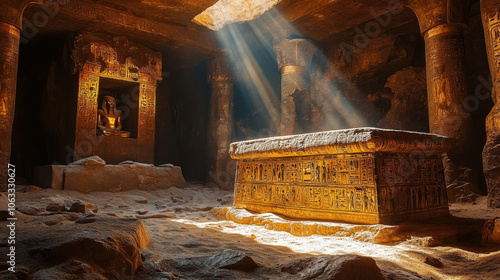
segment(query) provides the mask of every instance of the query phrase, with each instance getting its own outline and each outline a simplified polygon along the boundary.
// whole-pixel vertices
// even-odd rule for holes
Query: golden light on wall
[[[111,43],[87,39],[84,35],[75,40],[75,50],[73,56],[77,69],[80,73],[77,119],[75,137],[75,159],[94,155],[98,155],[110,163],[118,163],[125,160],[131,160],[149,163],[154,163],[156,84],[161,78],[162,63],[161,54],[153,52],[143,47],[138,47],[124,38],[115,38]],[[119,137],[122,133],[117,136],[100,136],[97,122],[98,118],[98,110],[105,95],[118,95],[113,97],[122,102],[122,107],[118,108],[127,113],[122,118],[124,123],[130,123],[126,130],[131,131],[130,138]],[[134,53],[124,52],[123,48],[136,49],[137,58],[134,57]],[[90,50],[90,57],[85,51]],[[119,94],[126,90],[127,94]],[[131,56],[124,56],[123,52]]]

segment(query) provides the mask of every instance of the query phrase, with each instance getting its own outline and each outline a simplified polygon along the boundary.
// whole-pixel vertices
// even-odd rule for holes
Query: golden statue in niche
[[[105,96],[102,105],[102,109],[98,109],[98,127],[102,132],[103,135],[108,136],[117,136],[121,137],[126,138],[130,137],[130,132],[125,131],[121,131],[122,127],[121,117],[122,115],[121,111],[116,109],[116,100],[111,96]]]

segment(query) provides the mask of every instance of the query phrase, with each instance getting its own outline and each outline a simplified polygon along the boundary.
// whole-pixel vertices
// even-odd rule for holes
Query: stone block
[[[126,164],[122,165],[93,165],[89,166],[79,165],[61,166],[42,166],[36,168],[38,180],[37,184],[45,188],[49,188],[80,191],[84,193],[100,191],[125,191],[137,189],[144,190],[166,189],[171,187],[184,188],[186,184],[180,167],[173,166],[157,167],[148,165],[134,164]]]
[[[272,212],[293,218],[306,219],[333,220],[365,224],[388,223],[396,223],[407,219],[416,220],[445,216],[449,214],[442,162],[442,156],[452,145],[448,138],[431,134],[372,128],[353,129],[333,131],[251,140],[231,144],[230,153],[232,158],[238,160],[234,205],[259,213]]]

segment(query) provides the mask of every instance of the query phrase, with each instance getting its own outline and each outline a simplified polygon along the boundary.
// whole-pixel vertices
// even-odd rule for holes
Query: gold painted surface
[[[18,37],[20,36],[20,29],[10,24],[3,22],[0,21],[0,33],[9,34]]]
[[[291,65],[287,65],[283,67],[282,68],[281,70],[283,75],[299,73],[304,73],[306,72],[306,68],[302,66]]]
[[[438,35],[455,34],[462,34],[463,32],[463,28],[461,25],[447,24],[443,24],[432,28],[427,31],[423,34],[425,39],[427,39]]]
[[[470,130],[471,124],[470,119],[464,118],[461,113],[463,100],[467,97],[467,89],[464,68],[465,54],[463,36],[463,32],[456,32],[454,25],[441,26],[430,30],[437,30],[436,34],[426,37],[426,57],[427,73],[429,114],[430,128],[431,132],[457,139],[463,139],[466,132]]]
[[[294,218],[305,219],[334,220],[358,223],[392,223],[407,219],[422,219],[447,215],[448,206],[441,155],[431,152],[419,158],[410,153],[368,153],[303,156],[295,157],[242,159],[238,161],[235,189],[235,205],[258,213],[271,212]]]
[[[97,126],[102,132],[103,136],[116,136],[126,138],[130,137],[130,132],[122,131],[122,124],[121,120],[122,116],[122,112],[116,109],[116,100],[111,96],[105,96],[100,110],[98,110],[98,119]]]
[[[18,66],[19,46],[19,29],[10,24],[0,22],[0,132],[0,190],[7,189],[7,168],[10,161],[11,149],[11,141],[15,104]],[[7,10],[2,10],[4,2],[0,6],[0,21],[5,20],[2,14]]]
[[[96,61],[88,61],[83,67],[82,72],[96,75],[103,77],[134,82],[149,83],[156,84],[157,80],[161,80],[162,66],[161,58],[157,58],[146,67],[140,68],[136,66],[131,58],[127,58],[124,64],[119,62],[117,51],[113,48],[99,42],[91,42],[90,50],[96,59]],[[102,72],[103,68],[102,62],[106,62],[106,66]]]
[[[80,73],[80,84],[78,98],[78,106],[75,145],[75,159],[94,155],[98,155],[110,163],[118,163],[125,160],[134,160],[153,164],[154,158],[156,98],[156,81],[161,78],[162,63],[160,58],[154,61],[150,61],[149,65],[139,68],[133,63],[133,57],[127,57],[122,64],[118,60],[117,50],[99,42],[89,42],[89,47],[93,55],[89,57],[89,61],[84,61]],[[103,126],[104,117],[110,120],[119,116],[113,115],[106,116],[98,113],[99,82],[101,77],[138,83],[139,89],[137,133],[137,139],[125,139],[131,136],[129,132],[121,131],[120,120],[116,118],[115,128],[109,121],[107,126]],[[97,136],[98,125],[105,127],[107,131],[115,129],[114,133],[103,132],[104,134],[121,136],[112,140]],[[104,61],[106,68],[102,65]]]
[[[258,139],[232,143],[230,147],[230,152],[231,158],[238,160],[260,158],[271,158],[305,156],[312,156],[385,152],[396,153],[408,153],[439,154],[447,151],[452,147],[452,142],[448,138],[437,135],[371,128],[359,128],[337,131],[328,131],[315,133]]]
[[[156,85],[145,84],[141,84],[140,88],[139,107],[139,118],[138,139],[140,143],[143,143],[147,146],[151,146],[147,149],[153,150],[154,146],[155,128],[156,89]]]

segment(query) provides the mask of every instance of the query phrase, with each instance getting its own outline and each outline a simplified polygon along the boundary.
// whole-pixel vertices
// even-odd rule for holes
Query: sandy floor
[[[266,266],[259,271],[269,279],[283,279],[287,277],[273,274],[265,269],[290,260],[315,255],[356,254],[373,257],[388,279],[500,279],[500,251],[494,251],[499,247],[470,249],[466,250],[452,247],[424,247],[405,242],[391,246],[366,243],[347,238],[314,235],[307,237],[297,237],[285,232],[270,231],[260,226],[239,224],[229,221],[218,221],[212,216],[210,211],[213,207],[228,206],[232,204],[232,193],[222,190],[207,188],[201,185],[192,184],[186,189],[172,189],[156,191],[134,191],[119,193],[98,193],[84,194],[68,191],[44,190],[39,192],[18,194],[18,207],[45,205],[49,199],[79,199],[99,205],[99,213],[142,217],[155,214],[167,214],[170,218],[155,218],[143,219],[152,240],[148,249],[158,254],[158,260],[165,258],[204,256],[216,254],[223,249],[233,249],[246,252],[257,262]],[[451,205],[450,210],[453,216],[468,218],[490,218],[500,217],[500,210],[486,209],[486,198],[479,198],[475,205]],[[423,263],[427,255],[440,259],[444,265],[441,269]],[[244,275],[244,279],[262,279],[257,273],[253,275]],[[140,198],[145,198],[148,202],[144,204]]]

